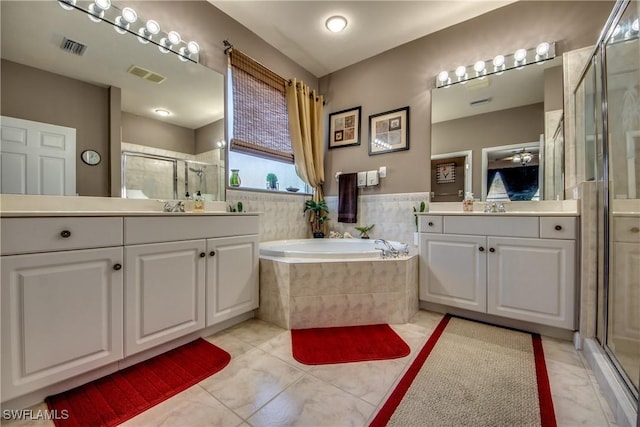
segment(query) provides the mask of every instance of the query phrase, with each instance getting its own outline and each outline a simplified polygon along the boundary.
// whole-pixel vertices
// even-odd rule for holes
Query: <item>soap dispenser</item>
[[[471,192],[466,192],[465,199],[464,197],[463,204],[463,212],[473,212],[473,208],[474,202],[473,193]]]
[[[197,191],[196,195],[194,197],[194,201],[193,208],[194,212],[203,212],[204,210],[204,201],[203,196],[202,196],[200,191]]]

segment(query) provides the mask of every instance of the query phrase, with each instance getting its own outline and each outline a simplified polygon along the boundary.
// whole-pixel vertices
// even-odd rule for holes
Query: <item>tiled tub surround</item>
[[[260,258],[260,305],[256,317],[286,329],[359,325],[385,323],[406,323],[418,311],[418,256],[395,259],[372,259],[345,261],[265,257]]]
[[[263,191],[248,191],[227,189],[226,194],[227,205],[236,206],[238,202],[242,202],[244,212],[261,212],[260,231],[260,241],[266,241],[292,239],[307,238],[311,237],[309,223],[303,213],[305,201],[311,196],[303,194],[292,194]]]

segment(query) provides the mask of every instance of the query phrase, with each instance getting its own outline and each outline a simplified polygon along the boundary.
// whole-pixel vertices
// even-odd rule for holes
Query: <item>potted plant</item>
[[[277,190],[278,188],[278,180],[277,176],[273,173],[268,173],[266,177],[267,189],[272,190]]]
[[[360,232],[360,238],[363,239],[368,239],[370,238],[368,234],[368,232],[372,230],[374,228],[375,224],[374,224],[370,226],[359,226],[355,227],[356,230]]]
[[[315,238],[324,238],[324,223],[329,220],[329,217],[327,216],[328,208],[325,200],[321,200],[317,202],[313,200],[305,200],[305,206],[303,214],[309,213],[308,219],[311,225],[313,236]]]
[[[415,220],[414,244],[416,246],[420,245],[419,244],[418,221],[418,217],[417,213],[419,212],[421,213],[426,211],[426,205],[425,201],[422,201],[419,206],[419,208],[413,207],[413,209]]]

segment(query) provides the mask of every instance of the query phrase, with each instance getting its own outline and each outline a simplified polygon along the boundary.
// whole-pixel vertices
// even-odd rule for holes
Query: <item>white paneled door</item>
[[[4,116],[0,116],[0,181],[1,193],[16,194],[65,195],[76,195],[76,167],[75,163],[76,143],[76,129]]]

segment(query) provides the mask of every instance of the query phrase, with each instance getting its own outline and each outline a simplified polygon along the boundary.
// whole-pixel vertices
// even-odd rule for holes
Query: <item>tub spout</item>
[[[399,254],[399,251],[390,244],[387,240],[383,239],[377,239],[376,238],[375,243],[379,243],[383,244],[386,248],[380,248],[382,249],[382,253],[381,254],[383,258],[389,258],[387,257],[397,258]]]

